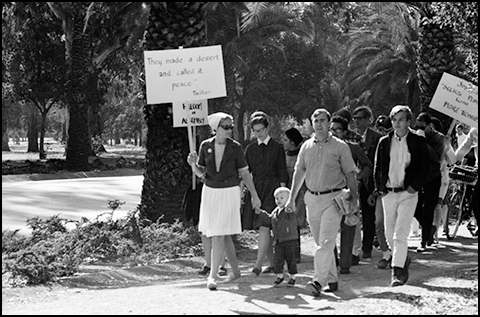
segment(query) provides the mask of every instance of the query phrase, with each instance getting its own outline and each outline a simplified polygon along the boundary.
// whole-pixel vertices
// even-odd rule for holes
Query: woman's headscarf
[[[233,122],[233,116],[223,112],[216,112],[218,113],[214,113],[208,116],[208,122],[211,128],[216,131],[221,121],[228,118],[229,120],[230,118]]]

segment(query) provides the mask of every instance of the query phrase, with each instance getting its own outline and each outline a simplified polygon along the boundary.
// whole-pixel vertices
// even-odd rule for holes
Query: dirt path
[[[255,276],[251,271],[255,256],[253,252],[240,254],[242,277],[233,283],[220,284],[217,291],[208,291],[205,278],[197,274],[203,262],[199,258],[171,261],[158,266],[123,268],[104,267],[100,269],[90,267],[90,273],[62,280],[61,285],[14,288],[2,288],[2,314],[33,314],[40,315],[83,314],[196,314],[327,314],[331,315],[366,314],[478,314],[478,240],[465,234],[452,242],[441,238],[441,243],[422,254],[414,253],[419,240],[409,240],[410,255],[413,260],[408,285],[393,288],[389,286],[391,271],[375,268],[382,254],[375,250],[371,259],[361,259],[360,265],[352,267],[351,274],[339,275],[339,290],[334,293],[325,293],[315,299],[305,287],[313,272],[313,246],[312,237],[302,236],[302,262],[299,266],[296,288],[273,288],[274,274]]]

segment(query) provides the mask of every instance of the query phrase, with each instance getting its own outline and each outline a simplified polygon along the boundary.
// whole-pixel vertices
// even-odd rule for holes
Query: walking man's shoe
[[[394,267],[392,269],[392,273],[391,286],[393,287],[400,286],[404,284],[401,275],[402,268]]]
[[[328,283],[324,290],[324,292],[334,292],[338,290],[338,282],[331,282],[333,283]]]
[[[341,268],[340,270],[340,274],[347,274],[351,273],[349,268]]]
[[[388,267],[386,266],[390,266],[392,261],[392,256],[390,256],[388,260],[383,258],[378,262],[377,267],[380,269],[384,269]]]
[[[206,265],[204,265],[200,271],[198,273],[202,275],[206,275],[209,274],[210,270],[210,269],[211,268]]]
[[[426,241],[422,240],[421,244],[416,250],[417,253],[422,253],[426,251]]]
[[[322,287],[321,286],[318,281],[309,281],[306,286],[306,288],[310,290],[314,296],[319,296],[321,292]]]

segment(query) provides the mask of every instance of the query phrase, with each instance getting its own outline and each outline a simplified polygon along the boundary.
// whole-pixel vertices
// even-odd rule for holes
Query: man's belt
[[[389,191],[396,193],[401,192],[405,190],[406,189],[402,187],[390,188],[388,187],[386,188],[388,192]]]
[[[312,191],[311,190],[307,188],[307,189],[311,194],[319,196],[320,195],[336,192],[342,190],[342,188],[338,188],[330,190],[322,191],[318,192]]]

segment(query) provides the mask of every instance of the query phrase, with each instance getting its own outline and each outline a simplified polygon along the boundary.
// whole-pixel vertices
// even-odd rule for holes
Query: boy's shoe
[[[321,286],[319,282],[315,281],[309,281],[306,286],[306,288],[310,290],[314,296],[319,296],[321,292],[322,287]]]
[[[392,256],[390,256],[388,260],[387,260],[383,258],[378,262],[377,267],[381,269],[383,269],[387,268],[387,266],[391,265],[392,260]]]
[[[273,273],[274,271],[274,267],[268,266],[268,267],[264,269],[262,273]]]
[[[362,257],[365,258],[371,258],[372,257],[371,252],[363,252]]]
[[[256,274],[257,277],[261,272],[261,269],[260,268],[254,267],[252,270],[252,272]]]
[[[224,267],[222,265],[219,269],[218,275],[221,276],[226,276],[228,274],[228,270]]]
[[[287,284],[287,287],[294,287],[295,285],[295,279],[290,279]]]
[[[210,267],[209,267],[205,265],[204,265],[200,271],[198,273],[202,275],[206,275],[209,274],[210,270]]]
[[[214,279],[208,278],[207,281],[207,288],[211,290],[216,290],[217,288],[217,284]]]
[[[284,280],[284,278],[277,277],[274,283],[274,286],[277,287],[281,285],[281,284]]]

